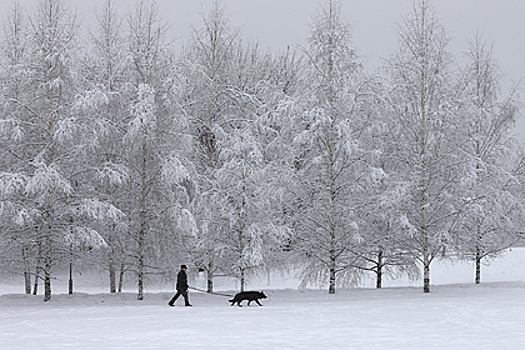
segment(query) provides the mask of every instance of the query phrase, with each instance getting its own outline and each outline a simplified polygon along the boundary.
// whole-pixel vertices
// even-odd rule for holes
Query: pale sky
[[[515,83],[525,79],[525,0],[434,0],[434,6],[443,25],[452,38],[450,50],[456,57],[461,57],[463,51],[468,48],[468,40],[472,38],[478,30],[486,40],[494,44],[494,55],[501,68],[503,75],[502,85],[504,94]],[[308,33],[311,14],[315,14],[323,0],[221,0],[230,18],[232,27],[242,27],[241,35],[245,41],[259,40],[261,48],[276,51],[285,50],[288,45],[304,44]],[[397,48],[396,23],[411,12],[412,0],[342,0],[342,18],[352,24],[354,44],[359,54],[364,57],[370,70],[377,68],[381,63],[381,58],[385,58]],[[171,25],[169,35],[179,46],[187,39],[192,26],[200,27],[202,23],[201,14],[207,12],[214,0],[157,0],[161,19]],[[93,27],[95,8],[100,9],[105,0],[69,0],[70,7],[77,8],[84,27]],[[135,4],[135,0],[115,0],[116,8],[121,14],[129,13]],[[0,0],[1,18],[5,18],[8,6],[14,2],[10,0]],[[19,1],[30,13],[39,0],[21,0]],[[521,139],[525,141],[525,120],[520,120],[517,130]],[[525,90],[525,80],[522,84]]]

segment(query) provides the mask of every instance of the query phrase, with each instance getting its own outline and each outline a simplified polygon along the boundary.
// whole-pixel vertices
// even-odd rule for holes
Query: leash
[[[189,286],[188,288],[194,290],[202,292],[209,294],[211,294],[220,296],[231,297],[235,297],[232,295],[224,294],[215,292],[211,292],[201,289],[194,287]]]

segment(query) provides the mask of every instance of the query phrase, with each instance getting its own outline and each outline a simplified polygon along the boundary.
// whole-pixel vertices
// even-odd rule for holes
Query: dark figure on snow
[[[241,303],[244,299],[248,301],[247,306],[250,306],[251,301],[255,301],[259,306],[262,306],[260,302],[259,303],[259,299],[265,299],[266,295],[262,292],[256,291],[244,291],[246,292],[241,292],[236,294],[233,299],[229,300],[230,301],[232,307],[236,302],[239,307],[241,307]]]
[[[183,295],[185,302],[185,306],[192,306],[189,301],[188,292],[189,284],[188,286],[186,270],[187,269],[186,265],[181,265],[181,269],[177,277],[177,282],[176,286],[177,292],[174,296],[169,302],[169,306],[174,306],[175,301],[177,300],[179,296]]]

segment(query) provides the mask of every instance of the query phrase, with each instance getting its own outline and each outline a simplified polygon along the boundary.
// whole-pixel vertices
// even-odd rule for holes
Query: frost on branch
[[[108,180],[110,184],[118,186],[123,184],[128,176],[128,169],[124,165],[116,163],[108,162],[101,166],[101,167],[98,171],[99,178],[102,179]]]
[[[108,246],[106,242],[102,236],[95,230],[88,227],[80,226],[73,226],[69,232],[65,234],[63,238],[66,243],[71,246],[78,247],[86,247],[90,249],[95,248],[102,248]]]
[[[74,110],[83,111],[89,111],[97,109],[103,106],[108,105],[110,100],[106,91],[104,91],[104,86],[97,86],[96,88],[89,90],[85,91],[83,94],[79,94],[75,97],[75,101],[73,106]]]
[[[14,118],[7,118],[5,119],[0,119],[0,137],[8,139],[12,141],[20,141],[24,135],[23,129],[22,129],[18,120]]]
[[[57,170],[53,164],[48,166],[42,162],[36,164],[37,169],[26,185],[26,192],[30,194],[40,196],[54,194],[64,194],[68,195],[72,193],[72,188],[70,184]]]
[[[174,184],[179,185],[191,179],[190,173],[188,169],[181,161],[177,156],[173,155],[167,158],[164,162],[162,169],[162,174],[165,180],[169,184]]]
[[[262,241],[263,234],[262,230],[256,225],[250,225],[246,231],[245,242],[246,242],[244,251],[242,253],[242,257],[241,266],[258,266],[262,264],[264,260],[263,253],[263,239]]]
[[[121,210],[110,204],[106,202],[101,201],[97,199],[83,199],[77,209],[80,214],[98,221],[106,220],[119,221],[124,215]]]
[[[140,84],[138,88],[136,101],[133,105],[132,109],[133,117],[129,125],[129,129],[127,134],[127,138],[133,140],[138,137],[141,137],[149,134],[156,127],[156,114],[155,91],[149,84]]]
[[[34,211],[29,210],[25,208],[21,208],[14,219],[15,224],[19,226],[19,227],[23,227],[34,223],[33,217],[35,216],[36,212]],[[31,215],[31,211],[32,213],[34,215]],[[1,209],[0,212],[1,214]]]
[[[181,232],[194,238],[198,238],[198,228],[196,223],[195,218],[192,213],[188,210],[183,208],[182,209],[178,209],[174,210],[173,209],[172,214],[177,227]]]
[[[28,179],[28,177],[22,174],[16,174],[4,172],[0,172],[0,198],[4,198],[10,196],[16,195],[17,194],[21,194],[25,189]]]
[[[56,130],[53,136],[53,139],[59,142],[63,142],[67,140],[71,140],[78,131],[79,125],[74,118],[66,118],[56,122]]]
[[[256,138],[249,129],[237,131],[229,135],[229,140],[225,144],[220,157],[226,162],[225,167],[230,171],[236,171],[240,173],[241,169],[245,172],[256,172],[258,167],[262,165],[263,161],[263,157],[260,146]]]

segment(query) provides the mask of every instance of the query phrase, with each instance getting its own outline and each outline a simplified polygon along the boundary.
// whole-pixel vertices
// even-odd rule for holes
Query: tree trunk
[[[376,287],[377,289],[381,289],[382,287],[382,277],[383,257],[383,253],[384,252],[380,251],[378,253],[378,259],[376,275]]]
[[[44,269],[44,301],[49,301],[51,298],[51,259],[47,256],[46,259]]]
[[[71,260],[69,267],[69,277],[68,294],[73,294],[73,264]]]
[[[24,274],[24,280],[25,290],[25,294],[31,294],[31,276],[29,271],[25,271]]]
[[[35,268],[35,276],[33,288],[33,295],[37,295],[38,291],[39,277],[40,269],[38,265],[39,263],[37,260],[37,265]]]
[[[213,291],[213,275],[209,272],[208,271],[207,286],[207,291],[208,293],[212,293]]]
[[[430,291],[430,261],[427,256],[426,258],[425,256],[424,263],[424,293],[429,293]]]
[[[122,292],[123,282],[125,271],[125,265],[123,264],[122,263],[120,267],[119,280],[118,289],[118,293],[120,293]]]
[[[239,245],[240,261],[242,265],[240,269],[241,292],[245,292],[245,271],[244,260],[245,248],[244,243],[245,216],[242,214],[245,213],[245,209],[246,201],[245,203],[246,193],[246,185],[245,172],[243,167],[241,174],[243,183],[242,190],[242,200],[241,209],[239,215],[240,228],[239,233]]]
[[[330,262],[329,271],[329,294],[335,294],[336,286],[336,272],[335,267],[336,265],[335,254],[331,252]]]
[[[112,258],[110,258],[109,267],[109,277],[110,289],[110,293],[115,293],[116,291],[116,282],[115,265]]]
[[[214,263],[210,262],[208,267],[207,274],[207,291],[208,293],[212,293],[213,291],[213,264]]]
[[[476,266],[475,277],[475,284],[480,284],[481,278],[481,262],[482,258],[481,256],[481,252],[479,248],[477,248],[476,251],[475,262]]]
[[[137,300],[143,300],[144,276],[144,269],[145,249],[146,219],[146,198],[147,186],[146,182],[147,161],[146,144],[143,139],[142,148],[142,163],[141,186],[140,209],[140,227],[138,241],[138,293]]]
[[[29,262],[27,258],[27,247],[22,248],[22,255],[24,266],[24,276],[25,294],[31,294],[31,278],[30,267]]]
[[[73,294],[73,246],[74,245],[70,244],[70,254],[69,273],[69,283],[68,294]],[[70,231],[73,238],[73,218],[71,215],[70,219],[70,223],[71,223],[70,227]]]
[[[38,291],[38,287],[40,276],[41,269],[42,255],[42,246],[41,241],[38,241],[38,252],[36,260],[35,272],[35,276],[33,288],[33,295],[37,295]]]
[[[430,293],[430,271],[431,255],[429,251],[429,247],[428,236],[426,228],[423,228],[423,252],[422,250],[423,256],[423,281],[424,285],[423,288],[425,293]],[[423,209],[424,217],[426,217],[425,209]]]
[[[47,301],[51,299],[51,267],[52,263],[51,252],[51,241],[49,237],[46,240],[45,258],[44,267],[44,301]]]
[[[240,270],[240,291],[243,292],[245,291],[245,270],[246,269],[242,268]]]
[[[143,257],[141,256],[139,257],[138,268],[138,294],[137,299],[139,300],[143,300],[144,277],[144,264]]]

